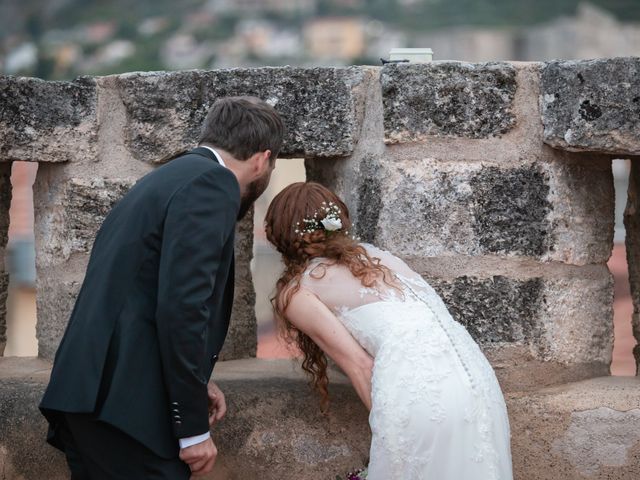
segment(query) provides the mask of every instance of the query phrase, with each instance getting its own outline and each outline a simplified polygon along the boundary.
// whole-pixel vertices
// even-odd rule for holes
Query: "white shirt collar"
[[[205,148],[211,151],[215,156],[218,161],[222,166],[226,167],[226,165],[223,159],[219,153],[214,149],[208,146],[204,145],[200,145],[200,147]]]

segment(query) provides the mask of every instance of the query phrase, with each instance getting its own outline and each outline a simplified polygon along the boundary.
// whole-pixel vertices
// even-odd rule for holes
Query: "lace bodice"
[[[433,292],[432,288],[416,273],[411,270],[402,260],[387,252],[379,249],[369,244],[361,244],[372,258],[377,259],[393,273],[396,278],[391,280],[392,286],[379,279],[374,287],[364,287],[358,278],[354,277],[346,266],[333,264],[324,258],[315,258],[306,270],[301,281],[301,286],[313,292],[320,300],[337,314],[358,308],[371,303],[382,302],[395,302],[416,301],[415,295],[411,295],[405,284],[411,285],[416,293],[427,295]]]
[[[323,259],[317,259],[307,268],[300,285],[311,291],[332,310],[358,342],[375,359],[372,386],[372,409],[370,419],[373,434],[370,470],[370,479],[413,479],[436,478],[443,480],[463,478],[489,480],[510,479],[509,429],[503,397],[491,366],[464,327],[452,318],[445,304],[432,287],[400,259],[369,244],[362,244],[368,253],[392,272],[389,282],[379,281],[371,287],[363,287],[359,279],[353,276],[347,267],[330,263]],[[424,437],[430,438],[440,429],[454,429],[461,438],[458,444],[461,464],[451,465],[442,462],[439,457],[450,458],[451,452],[446,452],[446,443],[439,441],[426,448]]]

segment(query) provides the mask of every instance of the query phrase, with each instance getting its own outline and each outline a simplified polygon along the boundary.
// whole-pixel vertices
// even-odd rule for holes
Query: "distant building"
[[[303,33],[307,50],[310,57],[320,59],[350,60],[364,55],[366,47],[366,33],[365,22],[355,17],[329,17],[316,19],[305,24]]]
[[[171,69],[178,69],[201,68],[209,62],[213,53],[213,45],[206,43],[198,43],[194,36],[182,33],[178,33],[169,38],[164,44],[160,52],[161,61],[167,67]]]
[[[579,6],[577,17],[561,17],[545,25],[538,26],[527,29],[518,43],[519,47],[515,53],[518,60],[548,60],[560,58],[579,59],[624,56],[640,56],[640,24],[621,23],[610,13],[593,5],[585,3]]]
[[[304,52],[301,37],[298,31],[291,29],[282,29],[272,22],[265,20],[244,20],[240,21],[236,27],[235,35],[238,40],[244,43],[245,51],[252,56],[263,58],[292,58],[302,56]]]
[[[555,59],[585,59],[590,58],[640,55],[640,25],[619,22],[613,15],[602,9],[587,3],[579,4],[577,15],[572,17],[561,17],[548,23],[526,28],[491,28],[493,29],[459,27],[416,36],[413,40],[414,46],[431,47],[434,51],[434,60],[458,60],[474,62],[506,60],[531,61],[539,61]]]

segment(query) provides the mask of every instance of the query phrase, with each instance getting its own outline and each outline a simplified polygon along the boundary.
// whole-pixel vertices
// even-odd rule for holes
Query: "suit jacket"
[[[84,281],[54,361],[51,377],[40,407],[52,427],[51,444],[61,447],[55,434],[63,412],[91,413],[134,438],[162,457],[175,457],[179,451],[177,439],[198,435],[209,431],[207,384],[228,330],[234,287],[233,261],[235,224],[240,205],[239,185],[233,173],[218,163],[213,153],[204,148],[197,148],[144,176],[116,205],[106,218],[96,237]]]

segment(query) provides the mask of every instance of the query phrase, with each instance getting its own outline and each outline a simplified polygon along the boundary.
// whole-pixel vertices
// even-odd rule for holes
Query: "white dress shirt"
[[[200,435],[189,437],[179,439],[179,445],[181,449],[187,448],[205,441],[210,438],[210,432],[208,431]],[[210,150],[215,156],[218,161],[222,166],[226,167],[225,162],[217,151],[210,147],[203,145],[200,147]]]

